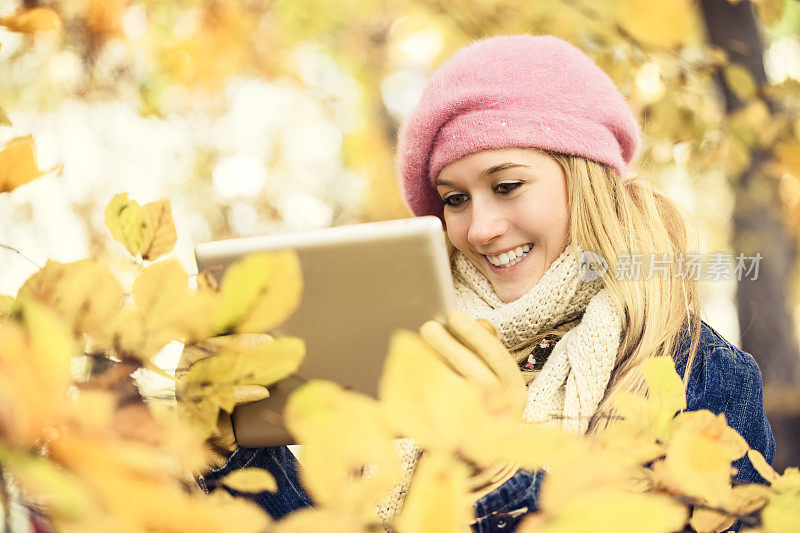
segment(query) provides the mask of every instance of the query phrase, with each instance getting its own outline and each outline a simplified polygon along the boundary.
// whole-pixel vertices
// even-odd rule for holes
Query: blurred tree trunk
[[[775,181],[764,174],[763,167],[770,159],[769,153],[756,148],[751,151],[751,164],[743,173],[730,177],[735,193],[732,242],[735,252],[751,256],[759,252],[762,256],[757,279],[738,280],[737,302],[742,348],[756,357],[763,375],[765,386],[765,402],[776,439],[776,465],[779,469],[800,463],[800,414],[773,407],[788,403],[776,397],[789,391],[797,391],[800,384],[800,355],[794,331],[791,309],[788,299],[792,270],[797,258],[796,240],[789,233],[781,217],[780,202]],[[700,0],[710,43],[724,50],[730,61],[744,66],[759,86],[767,84],[762,55],[764,51],[751,2],[745,1],[734,4],[726,0]],[[719,75],[718,80],[724,96],[726,113],[730,115],[746,105],[729,88],[723,77]],[[772,103],[767,103],[774,112]]]

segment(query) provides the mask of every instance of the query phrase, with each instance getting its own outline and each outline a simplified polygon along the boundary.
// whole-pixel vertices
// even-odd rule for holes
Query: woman
[[[724,412],[731,426],[771,462],[775,443],[763,410],[760,373],[753,358],[730,344],[700,319],[698,294],[692,280],[679,276],[679,258],[686,254],[686,233],[682,216],[668,199],[652,190],[646,181],[626,176],[626,170],[637,150],[640,132],[633,113],[611,80],[582,51],[552,36],[515,35],[475,41],[441,65],[431,77],[421,99],[401,130],[396,163],[406,201],[414,215],[436,215],[442,219],[452,248],[451,259],[459,307],[471,317],[490,320],[528,383],[528,398],[523,417],[528,422],[557,420],[569,430],[596,437],[615,413],[611,400],[618,391],[647,392],[637,368],[648,357],[671,355],[686,386],[688,408]],[[540,473],[501,470],[491,473],[475,492],[475,531],[509,530],[522,515],[536,509]],[[284,447],[256,450],[237,449],[225,467],[211,472],[217,478],[234,468],[257,464],[278,473],[281,486],[277,495],[263,493],[259,501],[274,517],[311,503],[297,482],[294,460]],[[663,274],[624,272],[625,258],[632,254],[669,259]],[[736,462],[740,482],[761,479],[745,457]],[[600,271],[586,269],[591,258]]]

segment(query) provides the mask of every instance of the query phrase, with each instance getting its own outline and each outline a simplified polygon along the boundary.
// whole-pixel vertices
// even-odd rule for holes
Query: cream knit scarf
[[[571,432],[584,433],[606,390],[619,348],[623,321],[610,294],[603,288],[602,281],[584,282],[579,277],[579,263],[570,246],[554,261],[540,280],[529,292],[513,302],[505,303],[495,293],[488,279],[460,252],[456,252],[452,262],[457,307],[472,317],[488,319],[498,328],[502,342],[513,353],[531,349],[529,341],[539,333],[579,317],[581,321],[558,341],[543,368],[528,387],[528,400],[523,416],[525,422],[555,422]],[[400,507],[420,452],[407,438],[400,442],[404,463],[404,479],[378,507],[379,518],[390,519]]]

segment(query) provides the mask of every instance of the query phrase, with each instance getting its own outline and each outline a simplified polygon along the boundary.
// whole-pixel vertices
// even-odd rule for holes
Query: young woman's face
[[[560,164],[548,154],[532,149],[512,148],[477,152],[450,163],[441,170],[435,183],[439,195],[444,203],[444,218],[449,239],[489,280],[500,299],[505,302],[516,300],[536,285],[551,264],[565,249],[568,237],[569,215],[566,177]]]

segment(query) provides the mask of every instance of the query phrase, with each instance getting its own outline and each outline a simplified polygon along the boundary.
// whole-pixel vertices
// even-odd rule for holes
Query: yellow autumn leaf
[[[695,508],[692,513],[690,524],[694,531],[698,533],[715,533],[728,530],[737,520],[737,516],[731,516],[730,514],[711,509],[701,508]]]
[[[754,0],[753,3],[755,4],[758,17],[763,23],[769,26],[779,21],[784,10],[784,0]]]
[[[69,403],[69,408],[72,413],[72,419],[84,428],[88,429],[101,430],[111,425],[116,405],[116,398],[110,391],[104,390],[93,390],[82,390],[79,395]]]
[[[17,307],[15,299],[13,297],[6,295],[0,295],[0,320],[4,317],[10,317],[15,311]]]
[[[9,31],[24,33],[31,33],[45,31],[59,31],[62,27],[62,21],[58,14],[52,9],[45,7],[36,7],[5,17],[0,17],[0,26],[5,26]]]
[[[462,532],[468,529],[467,525],[473,519],[472,502],[467,486],[468,472],[466,466],[448,455],[433,453],[422,458],[417,468],[400,514],[395,521],[398,533],[437,533]]]
[[[732,461],[747,453],[748,446],[741,436],[727,425],[724,415],[715,415],[708,410],[680,413],[667,443],[667,455],[665,463],[674,481],[689,495],[704,499],[714,506],[721,506],[728,499],[731,488]]]
[[[114,196],[105,211],[105,223],[114,238],[123,244],[132,256],[140,255],[145,260],[153,260],[171,251],[177,239],[174,223],[172,218],[169,200],[162,200],[148,203],[143,206],[139,205],[136,201],[128,199],[127,193],[121,193]]]
[[[654,401],[663,409],[664,413],[671,417],[679,411],[686,409],[686,402],[685,393],[682,381],[675,368],[674,362],[671,357],[655,357],[642,362],[641,369],[648,387],[648,398]]]
[[[203,436],[209,436],[218,433],[218,425],[220,409],[222,408],[221,403],[215,396],[198,396],[198,397],[181,400],[177,406],[177,410],[179,417]]]
[[[216,305],[216,296],[208,292],[198,293],[189,288],[188,275],[177,260],[172,259],[153,263],[142,270],[133,283],[132,294],[136,306],[145,318],[151,331],[156,329],[159,335],[167,342],[184,338],[193,339],[204,338],[211,335],[211,316]]]
[[[191,293],[188,284],[188,276],[183,268],[177,260],[172,259],[148,265],[137,277],[132,286],[132,295],[137,308],[148,317],[168,317],[175,312],[175,307],[181,307],[180,302],[188,298]]]
[[[20,186],[33,180],[42,175],[36,162],[33,139],[30,135],[11,139],[0,152],[0,193],[9,192]]]
[[[11,126],[12,124],[7,114],[4,109],[0,106],[0,126]]]
[[[654,433],[643,428],[637,424],[632,424],[627,420],[610,424],[600,435],[599,442],[606,447],[624,452],[640,464],[644,464],[664,455],[666,451],[664,446],[656,441]]]
[[[182,400],[178,405],[182,416],[206,435],[213,433],[216,429],[219,411],[231,412],[236,404],[237,391],[241,391],[243,386],[254,385],[267,386],[295,372],[299,366],[305,354],[305,347],[302,340],[290,337],[280,338],[254,346],[251,339],[237,335],[210,339],[193,347],[198,351],[207,352],[210,356],[196,359],[185,371],[185,376],[177,385]]]
[[[146,232],[146,222],[143,209],[137,202],[128,199],[127,193],[121,193],[114,196],[105,210],[105,224],[115,239],[124,245],[131,255],[136,256],[142,248]]]
[[[656,437],[656,421],[658,414],[658,405],[647,398],[633,393],[623,391],[614,396],[614,405],[622,418],[627,423],[645,429]]]
[[[752,513],[763,507],[769,501],[771,494],[770,489],[764,485],[756,484],[735,485],[731,491],[728,502],[724,506],[726,510],[733,514],[744,515]]]
[[[236,470],[221,479],[220,483],[230,488],[240,492],[249,493],[258,493],[266,491],[273,492],[277,491],[277,483],[273,475],[264,469],[248,467]]]
[[[237,524],[237,531],[264,531],[270,520],[252,504],[243,506],[234,499],[210,501],[204,495],[187,492],[182,482],[164,467],[167,462],[162,450],[112,437],[82,434],[66,430],[58,434],[50,444],[50,453],[53,458],[80,477],[90,489],[104,516],[107,530],[122,531],[226,532],[231,530],[231,524]]]
[[[109,328],[109,337],[107,341],[109,345],[118,355],[122,355],[128,357],[136,357],[140,354],[148,353],[151,351],[147,349],[147,336],[146,319],[138,310],[127,308],[119,312],[111,321]]]
[[[374,530],[365,526],[359,518],[346,513],[338,509],[325,507],[326,508],[305,508],[291,513],[277,523],[270,531],[276,533],[340,533],[344,532],[353,533],[368,533]]]
[[[755,81],[750,73],[743,65],[735,63],[729,63],[723,67],[723,76],[728,87],[736,96],[743,100],[747,100],[755,95],[758,87]]]
[[[617,21],[621,27],[635,39],[646,44],[673,48],[682,45],[688,37],[693,25],[694,9],[691,0],[649,0],[645,2],[640,0],[622,0],[617,3]]]
[[[286,320],[298,307],[302,292],[302,276],[299,259],[293,251],[252,254],[228,267],[220,284],[219,303],[215,316],[214,325],[217,334],[238,333],[263,333],[277,326]]]
[[[661,440],[665,436],[676,413],[686,409],[686,396],[682,381],[675,368],[674,362],[671,357],[655,357],[642,362],[641,369],[648,387],[647,401],[654,405],[654,421],[656,434]]]
[[[399,434],[413,438],[425,449],[436,449],[448,453],[460,449],[473,433],[478,433],[485,418],[482,399],[478,389],[472,386],[446,366],[417,334],[406,330],[399,330],[392,335],[379,387],[379,396],[390,420]]]
[[[284,411],[284,419],[288,429],[304,446],[301,453],[304,485],[317,503],[348,510],[354,514],[368,517],[373,514],[376,496],[389,490],[391,484],[399,479],[400,465],[392,433],[377,402],[373,399],[358,393],[347,391],[332,382],[315,380],[304,385],[292,393]],[[368,477],[356,475],[368,464],[373,474]]]
[[[796,495],[800,495],[800,468],[796,467],[787,467],[783,474],[772,482],[771,486],[773,490],[780,492],[792,493]]]
[[[571,450],[566,448],[562,453],[554,455],[547,465],[548,469],[547,481],[543,484],[540,500],[541,508],[548,513],[558,515],[566,507],[582,495],[608,490],[631,490],[637,485],[642,472],[642,467],[634,458],[617,451],[599,448],[593,451],[589,446],[573,446]],[[574,474],[578,471],[582,472],[579,477]]]
[[[143,215],[145,222],[146,231],[142,247],[140,251],[141,255],[144,260],[153,260],[167,253],[171,252],[177,240],[177,235],[171,213],[170,200],[161,200],[143,205]]]
[[[747,453],[748,458],[756,471],[768,482],[771,483],[777,479],[779,475],[766,460],[758,450],[750,449]]]
[[[754,135],[751,141],[745,141],[735,135],[731,135],[726,139],[723,163],[726,172],[730,175],[738,175],[749,167],[752,159],[751,152],[751,146],[750,142],[755,142],[756,138]]]
[[[51,513],[74,519],[80,517],[86,510],[90,496],[80,481],[52,462],[43,457],[8,448],[0,444],[0,463],[9,470],[25,497],[43,506]]]
[[[64,264],[50,260],[20,287],[17,298],[32,298],[49,306],[62,315],[75,333],[86,333],[99,338],[105,338],[111,322],[122,306],[123,298],[122,287],[110,271],[106,264],[90,259],[86,259]]]
[[[788,493],[780,493],[772,495],[769,502],[762,512],[761,515],[763,527],[768,533],[777,533],[796,532],[800,523],[800,495]]]
[[[44,430],[64,418],[66,394],[71,381],[71,358],[78,353],[76,345],[70,332],[49,309],[32,300],[21,301],[21,321],[11,319],[0,326],[0,405],[4,406],[0,411],[0,433],[6,442],[22,446],[28,446],[40,439]]]
[[[768,141],[768,135],[772,133],[770,132],[774,119],[765,103],[758,99],[751,101],[744,107],[729,116],[728,121],[728,125],[730,132],[734,135],[744,144],[751,147],[758,145],[765,146],[764,142]]]
[[[548,517],[544,526],[527,528],[525,521],[519,532],[574,533],[603,533],[607,531],[613,531],[617,533],[667,533],[681,530],[687,519],[686,508],[663,495],[651,493],[636,493],[618,489],[599,488],[594,491],[584,493],[567,501],[559,510],[557,514]],[[539,525],[532,521],[531,526]]]
[[[215,343],[216,354],[198,361],[189,368],[186,379],[187,387],[211,384],[215,386],[232,385],[257,385],[268,386],[296,372],[305,354],[305,346],[302,340],[290,337],[279,338],[254,347],[238,343],[234,336],[223,343]]]
[[[38,367],[36,369],[49,393],[58,396],[65,393],[71,380],[70,371],[71,358],[78,354],[77,348],[74,337],[63,325],[51,311],[35,302],[25,301],[23,307],[24,322],[32,350],[31,359]]]
[[[775,163],[781,172],[787,172],[800,179],[800,143],[795,139],[780,141],[772,152],[775,159]]]

